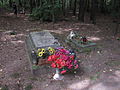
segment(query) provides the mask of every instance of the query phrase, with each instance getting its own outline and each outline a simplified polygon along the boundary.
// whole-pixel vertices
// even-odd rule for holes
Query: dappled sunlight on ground
[[[97,82],[96,83],[93,81],[96,81],[89,78],[85,78],[84,80],[77,82],[76,82],[72,84],[68,85],[68,88],[71,90],[120,90],[120,70],[118,70],[114,72],[110,72],[109,74],[105,73],[101,74],[99,78],[96,79]]]
[[[92,37],[88,37],[88,40],[91,41],[98,41],[102,39],[98,37],[90,36]]]
[[[71,31],[73,29],[71,28],[69,29],[63,29],[66,31]]]
[[[76,83],[74,83],[68,86],[68,88],[72,89],[75,90],[73,89],[77,90],[81,90],[87,88],[90,84],[90,80],[91,79],[87,78],[86,79]]]
[[[115,75],[119,77],[120,79],[120,70],[116,70],[118,71],[115,71]]]
[[[19,41],[12,41],[10,42],[16,45],[21,43],[22,44],[25,42],[21,40],[17,40]]]

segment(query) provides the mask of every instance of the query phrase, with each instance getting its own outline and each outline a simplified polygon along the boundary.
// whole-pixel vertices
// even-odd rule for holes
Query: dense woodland
[[[15,2],[16,2],[17,6],[19,11],[24,9],[25,10],[29,10],[31,14],[31,16],[35,19],[44,20],[42,21],[49,20],[50,20],[54,22],[59,18],[61,17],[59,16],[65,16],[69,14],[71,11],[74,16],[78,16],[78,20],[82,22],[84,22],[84,19],[85,13],[89,13],[90,15],[90,19],[94,25],[96,22],[96,17],[95,19],[96,13],[101,13],[106,15],[107,14],[113,15],[115,18],[119,18],[120,14],[120,0],[0,0],[0,4],[1,8],[2,6],[4,7],[8,7],[8,6],[12,8],[12,3]]]
[[[13,2],[15,2],[17,6],[18,12],[18,13],[23,12],[23,13],[28,12],[30,13],[30,17],[31,17],[36,20],[45,21],[50,21],[55,22],[59,20],[63,19],[70,14],[71,14],[76,17],[77,20],[81,22],[84,22],[85,20],[85,15],[87,14],[91,23],[96,24],[96,16],[100,14],[112,16],[113,20],[116,24],[115,35],[118,31],[118,29],[120,22],[119,23],[120,13],[120,0],[0,0],[0,7],[3,7],[9,9],[11,8],[12,11],[13,7]]]
[[[0,0],[0,7],[11,8],[12,11],[12,6],[13,2],[15,2],[17,6],[18,12],[19,14],[21,11],[24,12],[29,11],[30,15],[33,19],[44,21],[50,21],[55,22],[59,20],[60,20],[66,16],[67,16],[72,13],[73,16],[77,17],[78,21],[83,22],[84,22],[85,16],[87,12],[87,14],[91,23],[96,24],[96,15],[102,14],[104,15],[108,15],[113,17],[113,23],[114,21],[117,25],[116,29],[117,28],[119,27],[120,7],[120,0]]]

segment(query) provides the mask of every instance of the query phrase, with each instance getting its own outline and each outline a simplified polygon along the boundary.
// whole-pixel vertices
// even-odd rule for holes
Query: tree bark
[[[90,12],[90,0],[85,1],[87,2],[86,7],[87,12]]]
[[[96,18],[95,15],[96,17],[95,13],[96,15],[97,3],[98,5],[97,0],[92,0],[91,3],[91,10],[90,15],[90,19],[92,22],[92,24],[96,24]]]
[[[62,0],[62,6],[63,16],[65,16],[65,0]]]
[[[21,0],[19,0],[19,6],[22,7],[22,3]]]
[[[52,17],[52,21],[54,24],[55,20],[55,12],[54,8],[53,9]],[[52,0],[52,6],[54,7],[55,3],[55,2],[56,1]]]
[[[33,5],[32,0],[30,0],[30,13],[32,13],[33,7]]]
[[[69,5],[69,9],[72,10],[72,0],[70,0]]]
[[[12,7],[12,0],[9,0],[9,6]],[[3,1],[4,0],[2,0],[2,1]]]
[[[86,0],[79,0],[79,9],[78,20],[82,22],[84,22],[84,19],[86,7]]]
[[[75,0],[74,3],[73,14],[75,17],[76,13],[76,4],[77,0]]]

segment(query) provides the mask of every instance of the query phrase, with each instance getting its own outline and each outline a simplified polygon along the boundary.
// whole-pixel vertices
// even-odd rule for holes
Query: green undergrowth
[[[32,90],[33,87],[32,84],[30,84],[26,86],[25,89],[26,90]]]

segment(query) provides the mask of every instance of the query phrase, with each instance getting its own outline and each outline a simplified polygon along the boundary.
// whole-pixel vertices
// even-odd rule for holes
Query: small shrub
[[[32,14],[29,16],[36,20],[47,21],[53,21],[55,19],[58,14],[59,16],[59,14],[61,10],[62,5],[61,4],[59,1],[60,0],[55,0],[54,4],[48,1],[44,0],[43,1],[43,2],[42,6],[38,7],[33,9]]]

